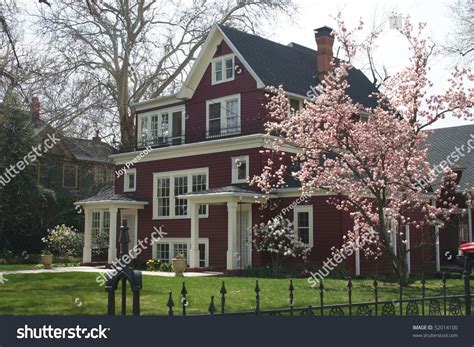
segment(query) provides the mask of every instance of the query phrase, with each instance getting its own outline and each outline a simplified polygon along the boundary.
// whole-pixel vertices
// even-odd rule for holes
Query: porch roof
[[[116,194],[114,185],[101,190],[95,195],[86,199],[81,200],[74,203],[76,205],[89,205],[93,204],[110,205],[121,205],[125,206],[128,205],[132,205],[143,206],[148,204],[148,201],[143,200],[135,197],[131,195],[120,194]]]
[[[266,195],[246,187],[234,186],[232,185],[230,186],[219,187],[197,192],[192,192],[178,196],[178,198],[182,199],[186,199],[190,200],[194,202],[209,202],[221,202],[231,200],[236,200],[244,197],[247,202],[257,202],[257,200],[261,199],[266,197]],[[276,195],[271,195],[270,198],[276,198]]]

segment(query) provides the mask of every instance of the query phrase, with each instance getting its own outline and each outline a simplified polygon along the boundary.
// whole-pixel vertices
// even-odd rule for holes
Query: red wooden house
[[[274,193],[279,205],[276,211],[263,211],[256,201],[257,192],[247,184],[247,178],[261,173],[267,158],[260,152],[268,147],[263,134],[263,126],[266,120],[265,97],[267,86],[283,86],[288,93],[292,108],[298,109],[329,68],[333,41],[330,28],[325,27],[315,30],[317,51],[293,43],[286,46],[224,26],[214,25],[180,92],[176,94],[135,104],[137,131],[136,149],[112,156],[118,171],[150,145],[152,149],[115,181],[115,187],[88,199],[78,202],[85,210],[85,242],[83,263],[91,263],[91,235],[95,232],[106,232],[110,233],[109,262],[116,258],[117,226],[123,221],[127,221],[134,245],[149,237],[155,229],[161,226],[166,235],[151,246],[143,247],[138,257],[142,259],[154,258],[169,261],[178,253],[184,253],[191,268],[223,269],[232,270],[264,264],[267,260],[265,256],[253,250],[247,227],[267,220],[271,216],[300,197],[301,193],[296,184]],[[320,191],[285,215],[294,221],[300,237],[313,247],[309,260],[318,266],[331,255],[331,247],[341,245],[343,235],[351,226],[351,218],[345,213],[337,210],[326,202],[328,193]],[[360,70],[353,68],[350,72],[349,79],[351,86],[349,94],[356,101],[368,106],[374,101],[368,97],[375,89],[372,84]],[[413,272],[430,266],[434,260],[434,247],[422,247],[412,250],[410,266]],[[350,273],[375,272],[375,264],[357,253],[344,263]],[[410,240],[412,244],[420,242],[421,235],[413,233]],[[283,151],[294,154],[299,149],[288,145]],[[385,268],[387,264],[380,264],[380,269]],[[470,238],[472,233],[469,223]]]

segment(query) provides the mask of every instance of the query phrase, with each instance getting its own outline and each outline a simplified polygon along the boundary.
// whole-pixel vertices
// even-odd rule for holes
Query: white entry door
[[[251,232],[248,230],[251,225],[251,210],[250,205],[239,205],[237,209],[237,251],[235,255],[237,262],[237,269],[244,269],[251,265],[251,249],[252,245],[251,238]]]
[[[129,228],[129,232],[130,242],[128,246],[129,250],[130,250],[137,244],[136,223],[136,217],[135,213],[131,212],[122,212],[122,225],[123,225],[125,221],[126,223]],[[135,254],[130,254],[134,257],[135,257]]]

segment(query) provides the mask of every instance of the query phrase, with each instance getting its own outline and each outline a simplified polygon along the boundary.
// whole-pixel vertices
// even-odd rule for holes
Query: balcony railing
[[[209,139],[218,138],[240,134],[241,130],[241,126],[237,126],[225,128],[220,128],[210,129],[206,131],[206,138]]]
[[[185,143],[185,136],[184,132],[179,136],[165,136],[157,137],[139,138],[137,142],[137,148],[142,148],[147,147],[149,146],[153,148],[160,147],[164,147],[171,146],[180,145]]]

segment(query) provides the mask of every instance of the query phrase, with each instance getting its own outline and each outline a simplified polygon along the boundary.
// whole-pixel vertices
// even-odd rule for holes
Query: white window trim
[[[152,124],[151,120],[153,116],[159,116],[165,113],[168,113],[168,136],[171,137],[173,126],[173,120],[172,113],[177,112],[181,112],[181,119],[182,133],[185,134],[185,119],[186,121],[185,112],[185,105],[179,105],[177,106],[169,107],[147,112],[138,114],[137,140],[142,142],[142,123],[144,118],[147,118],[147,128],[146,126],[147,134],[147,140],[151,141],[152,137],[151,138],[152,130]]]
[[[135,168],[131,169],[126,169],[124,175],[124,187],[123,191],[126,192],[135,192],[137,187],[137,172]],[[132,189],[129,188],[129,174],[133,174],[132,173],[134,174],[134,188]]]
[[[206,190],[209,189],[209,167],[204,168],[199,168],[195,169],[153,173],[153,220],[180,219],[189,219],[189,204],[188,207],[187,215],[180,216],[175,216],[175,207],[174,184],[174,177],[179,176],[188,176],[188,193],[192,192],[192,176],[199,174],[206,174]],[[157,178],[170,178],[170,216],[158,216],[158,209],[157,182]],[[208,218],[209,212],[209,206],[207,206],[205,215],[200,215],[199,218]]]
[[[170,262],[174,255],[174,248],[173,244],[187,244],[188,257],[190,252],[191,246],[191,238],[170,238],[166,237],[156,242],[153,242],[152,249],[152,258],[157,260],[157,244],[169,244]],[[198,244],[205,244],[205,267],[209,267],[209,238],[198,238]],[[188,259],[185,260],[189,261]]]
[[[313,205],[299,205],[301,206],[296,206],[293,211],[294,216],[294,220],[293,225],[294,223],[295,232],[298,233],[298,221],[297,214],[300,212],[308,212],[309,220],[309,241],[308,245],[312,248],[314,245],[314,236],[313,209]]]
[[[235,79],[235,55],[232,53],[226,55],[217,57],[215,58],[211,61],[212,71],[212,85],[215,85],[227,82],[232,81]],[[232,78],[227,78],[226,76],[226,72],[225,61],[230,58],[232,58],[233,62],[233,69],[234,69]],[[216,81],[215,76],[215,66],[218,61],[222,61],[222,80],[220,81]]]
[[[231,158],[232,178],[232,184],[237,183],[247,183],[247,180],[249,176],[249,157],[250,156],[247,155],[243,156],[233,157]],[[246,163],[246,178],[244,179],[238,179],[238,168],[236,164],[236,161],[242,161]]]
[[[221,103],[221,118],[220,120],[221,124],[221,129],[227,129],[227,118],[225,113],[223,116],[222,112],[226,111],[225,107],[222,107],[222,103],[232,100],[237,99],[238,109],[238,126],[241,127],[242,121],[241,122],[242,117],[241,112],[241,93],[235,94],[219,98],[208,100],[206,102],[206,135],[209,134],[209,105],[217,103]],[[241,130],[238,132],[227,134],[229,135],[240,134]],[[208,136],[206,138],[212,138],[217,135]]]
[[[94,209],[92,210],[91,211],[91,215],[92,217],[94,213],[99,213],[99,235],[103,235],[101,234],[104,233],[104,222],[105,218],[104,217],[104,213],[107,212],[109,213],[109,234],[110,232],[110,226],[111,222],[110,217],[110,211],[107,209]]]

